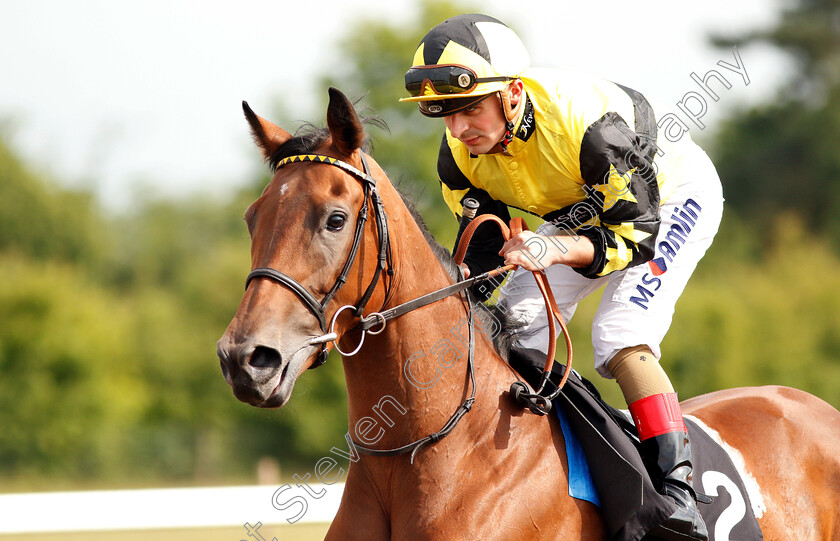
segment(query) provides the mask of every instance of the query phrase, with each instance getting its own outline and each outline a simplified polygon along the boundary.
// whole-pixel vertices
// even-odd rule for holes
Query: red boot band
[[[667,433],[679,431],[686,432],[686,428],[683,421],[679,404],[676,393],[666,393],[652,395],[629,404],[629,409],[635,423],[640,439],[644,440]]]

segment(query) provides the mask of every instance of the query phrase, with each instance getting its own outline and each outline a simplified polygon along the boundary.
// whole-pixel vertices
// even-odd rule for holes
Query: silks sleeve
[[[458,167],[452,155],[450,148],[444,135],[438,159],[438,174],[444,199],[458,220],[463,212],[462,201],[468,197],[476,199],[479,205],[476,215],[493,214],[502,219],[506,224],[510,222],[510,215],[506,204],[493,199],[485,190],[474,187]],[[504,239],[496,225],[488,224],[479,227],[473,236],[464,260],[473,276],[503,265],[504,258],[498,255],[504,243]]]
[[[635,133],[616,112],[608,112],[587,128],[581,143],[580,167],[586,193],[585,206],[589,207],[591,215],[585,223],[576,228],[576,233],[590,239],[595,247],[595,258],[590,266],[574,270],[586,276],[594,278],[646,262],[654,256],[655,241],[660,225],[659,210],[660,200],[655,168],[653,161],[655,146],[646,138]]]

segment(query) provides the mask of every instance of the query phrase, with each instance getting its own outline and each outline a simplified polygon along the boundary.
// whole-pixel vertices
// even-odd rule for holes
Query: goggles
[[[427,87],[431,85],[435,95],[442,95],[461,94],[471,92],[480,83],[507,81],[515,78],[504,76],[478,78],[473,70],[461,65],[450,64],[446,65],[418,66],[410,68],[405,75],[405,88],[413,98],[428,92]]]

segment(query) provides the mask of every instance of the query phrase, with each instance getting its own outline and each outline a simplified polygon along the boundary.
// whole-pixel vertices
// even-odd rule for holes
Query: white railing
[[[19,533],[149,529],[191,527],[241,527],[247,523],[285,524],[303,511],[304,503],[287,504],[292,494],[303,494],[297,501],[306,500],[306,510],[295,523],[330,522],[336,514],[344,484],[322,485],[314,484],[308,487],[315,493],[321,494],[321,498],[304,497],[307,493],[293,485],[275,498],[279,486],[254,486],[98,491],[54,492],[11,494],[0,494],[0,534]]]

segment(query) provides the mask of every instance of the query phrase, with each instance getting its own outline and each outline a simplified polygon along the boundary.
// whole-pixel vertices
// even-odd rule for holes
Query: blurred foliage
[[[81,263],[91,267],[99,264],[111,239],[105,232],[105,224],[95,204],[92,194],[64,189],[57,191],[57,185],[39,178],[24,165],[10,150],[6,144],[0,144],[0,238],[0,251],[19,253],[37,260],[51,260]]]
[[[353,99],[362,98],[362,106],[368,108],[388,124],[388,132],[384,134],[372,133],[373,154],[394,183],[414,200],[433,234],[444,246],[451,246],[455,238],[454,218],[446,206],[440,204],[440,191],[436,167],[437,156],[443,132],[443,120],[421,117],[415,103],[400,103],[398,99],[407,95],[404,86],[404,74],[410,68],[415,50],[429,29],[445,19],[463,13],[481,11],[474,4],[456,3],[445,0],[427,0],[418,4],[418,13],[403,25],[383,25],[378,18],[372,17],[357,23],[339,43],[339,50],[345,51],[345,55],[325,77],[322,86],[335,86]]]
[[[776,25],[768,29],[752,31],[737,37],[722,35],[713,35],[712,40],[716,45],[728,48],[735,46],[741,47],[753,43],[767,43],[791,56],[794,61],[794,71],[790,73],[783,94],[814,103],[818,102],[824,90],[840,82],[840,2],[836,0],[785,0]]]
[[[836,145],[840,135],[840,0],[799,0],[788,1],[776,27],[737,38],[718,36],[713,40],[717,45],[745,47],[755,43],[768,44],[790,56],[793,68],[773,101],[735,113],[725,121],[711,149],[711,153],[722,174],[728,204],[748,220],[758,231],[767,230],[767,218],[789,208],[806,218],[810,228],[827,233],[832,242],[840,241],[840,184],[836,181],[840,175],[840,157]]]
[[[266,174],[255,174],[250,187],[225,199],[139,200],[128,215],[107,216],[89,192],[70,190],[32,170],[0,139],[0,474],[0,487],[55,488],[64,484],[143,485],[253,481],[254,466],[263,455],[278,458],[286,475],[307,473],[334,446],[343,448],[347,419],[342,365],[334,355],[325,367],[300,377],[292,401],[280,411],[261,411],[236,401],[220,374],[214,346],[238,306],[249,265],[249,239],[241,216],[267,182]],[[839,155],[831,144],[840,139],[840,93],[830,75],[837,50],[836,25],[819,25],[829,38],[812,42],[792,28],[774,38],[780,46],[808,41],[799,53],[815,60],[802,66],[821,98],[803,99],[802,90],[783,90],[779,102],[734,115],[715,140],[716,157],[729,202],[720,234],[678,304],[675,322],[663,345],[663,361],[683,398],[725,387],[774,383],[800,387],[840,407],[840,288],[836,247]],[[451,245],[456,225],[440,197],[434,166],[443,123],[421,117],[413,105],[400,103],[402,76],[422,35],[444,17],[475,9],[439,1],[425,0],[410,24],[389,26],[371,19],[355,23],[341,40],[323,83],[337,86],[388,121],[390,133],[373,132],[374,155],[396,183],[415,200],[434,234],[445,245]],[[598,299],[586,299],[571,324],[578,368],[598,385],[613,404],[622,405],[616,384],[599,379],[591,368],[590,327]],[[807,15],[828,16],[821,3],[801,2],[802,14],[782,20],[780,30]],[[316,118],[307,119],[323,123],[324,100]]]
[[[245,406],[234,399],[219,370],[214,346],[237,307],[249,266],[248,235],[241,216],[266,179],[228,201],[138,201],[131,215],[107,217],[93,203],[93,195],[71,192],[33,173],[16,159],[0,139],[0,167],[4,197],[0,202],[0,321],[0,477],[33,479],[55,488],[56,479],[73,483],[98,479],[107,484],[112,480],[142,485],[185,479],[197,482],[252,477],[256,461],[264,455],[282,458],[286,466],[305,468],[312,451],[341,443],[346,423],[341,363],[333,361],[318,378],[301,382],[293,405],[282,415]]]
[[[759,259],[739,257],[737,250],[731,252],[726,238],[737,225],[728,219],[718,237],[719,244],[705,265],[701,267],[677,305],[675,330],[664,340],[665,366],[678,382],[677,387],[686,398],[714,389],[769,384],[785,385],[807,390],[837,407],[840,403],[840,336],[837,331],[840,326],[840,257],[835,249],[819,237],[815,238],[802,217],[790,212],[774,219]]]
[[[722,225],[713,245],[698,267],[677,304],[672,326],[662,344],[662,363],[682,399],[725,388],[762,385],[786,385],[810,392],[840,408],[840,307],[840,254],[823,238],[814,236],[800,215],[787,213],[770,220],[768,235],[759,236],[733,213],[725,210]],[[600,377],[591,366],[590,326],[600,299],[593,297],[581,303],[569,327],[574,341],[578,371],[592,381],[610,403],[618,407],[625,407],[617,384]]]

